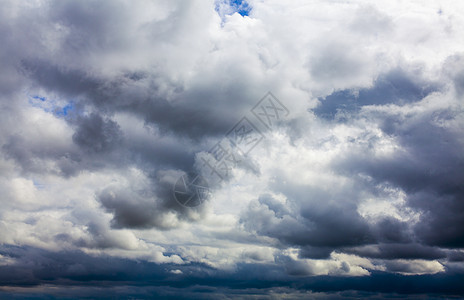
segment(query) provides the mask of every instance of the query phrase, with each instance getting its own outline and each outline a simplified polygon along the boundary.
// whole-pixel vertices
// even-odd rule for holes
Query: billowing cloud
[[[0,15],[0,183],[0,297],[126,297],[203,298],[263,296],[301,298],[379,296],[463,296],[464,259],[464,51],[462,41],[464,6],[450,1],[373,3],[366,1],[327,2],[321,1],[164,1],[37,1],[27,2],[4,1]],[[201,174],[202,182],[182,182],[191,175]],[[212,167],[210,159],[219,159],[223,164]],[[196,205],[185,205],[190,196]]]

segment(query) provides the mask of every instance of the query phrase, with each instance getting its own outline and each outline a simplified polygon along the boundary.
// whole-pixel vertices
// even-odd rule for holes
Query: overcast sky
[[[92,297],[181,298],[313,297],[464,296],[464,257],[464,4],[458,1],[385,1],[179,0],[129,1],[1,0],[0,13],[0,298]],[[182,179],[190,180],[199,173],[206,193],[195,195],[190,205],[176,190]],[[216,157],[218,144],[223,146],[232,165],[219,181],[206,161]]]

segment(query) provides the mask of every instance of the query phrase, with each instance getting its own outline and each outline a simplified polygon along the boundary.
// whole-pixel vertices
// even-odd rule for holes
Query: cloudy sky
[[[457,1],[441,1],[199,0],[81,1],[47,0],[16,1],[1,0],[0,15],[0,298],[156,297],[171,298],[269,298],[425,296],[464,296],[464,217],[464,4]],[[198,173],[206,189],[188,204],[178,190],[181,179],[187,179],[188,193],[200,190],[188,180]],[[230,164],[221,180],[207,162],[218,157],[218,145]]]

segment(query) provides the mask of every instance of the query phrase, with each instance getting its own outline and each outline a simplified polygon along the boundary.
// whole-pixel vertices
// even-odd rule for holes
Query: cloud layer
[[[464,29],[464,6],[450,1],[373,3],[366,1],[199,1],[53,1],[3,2],[0,14],[0,232],[0,296],[5,297],[140,297],[190,298],[247,297],[325,297],[463,295],[460,285],[464,272],[464,48],[460,38]],[[229,143],[245,116],[263,139],[246,154],[238,152],[225,180],[214,182],[203,161],[214,145]],[[183,207],[173,196],[173,187],[183,174],[199,172],[208,180],[211,194],[206,202],[196,207]],[[269,90],[289,110],[274,126],[266,126],[252,110]]]

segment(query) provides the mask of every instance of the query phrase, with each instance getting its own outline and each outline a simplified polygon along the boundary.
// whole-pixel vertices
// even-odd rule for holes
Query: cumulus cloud
[[[0,193],[0,296],[111,297],[115,293],[142,298],[157,296],[179,298],[181,287],[188,297],[216,298],[221,295],[244,297],[258,294],[264,297],[332,297],[354,296],[429,295],[463,295],[459,285],[464,273],[464,151],[464,63],[461,36],[464,29],[462,4],[450,2],[371,3],[366,1],[329,2],[236,0],[182,1],[37,1],[24,3],[6,0],[0,13]],[[208,182],[208,193],[201,206],[187,207],[176,200],[174,189],[182,175],[200,172]],[[221,180],[213,181],[214,171],[205,166],[205,160],[216,157],[218,144],[228,153],[235,150],[233,166]],[[251,128],[260,139],[246,150],[237,145],[240,134]],[[282,113],[268,102],[259,115],[253,108],[270,91],[275,95]],[[279,116],[272,126],[262,120]],[[111,293],[102,292],[101,286],[110,287]]]

